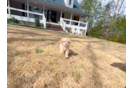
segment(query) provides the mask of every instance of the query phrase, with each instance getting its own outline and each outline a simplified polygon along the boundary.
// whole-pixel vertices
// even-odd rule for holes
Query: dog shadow
[[[76,53],[70,49],[69,53],[69,57],[78,55],[78,53]]]
[[[118,63],[116,62],[110,65],[116,67],[117,67],[121,70],[125,72],[126,72],[126,64],[122,63]]]

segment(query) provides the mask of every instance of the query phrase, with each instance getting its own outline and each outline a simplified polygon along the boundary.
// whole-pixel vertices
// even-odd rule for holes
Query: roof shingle
[[[73,8],[70,8],[65,5],[64,0],[40,0],[38,1],[43,1],[49,3],[59,6],[63,7],[67,9],[75,11],[88,15],[88,14],[83,11],[80,6],[78,2],[76,1],[78,0],[74,0],[74,4]]]

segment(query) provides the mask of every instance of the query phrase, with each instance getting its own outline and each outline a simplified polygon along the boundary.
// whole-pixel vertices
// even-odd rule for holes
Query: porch
[[[31,22],[33,23],[36,17],[37,18],[41,21],[39,22],[44,25],[44,28],[49,27],[46,25],[50,24],[54,25],[58,25],[62,27],[63,31],[65,31],[67,33],[71,32],[72,34],[76,33],[77,34],[84,34],[85,36],[86,32],[88,23],[82,22],[81,18],[86,16],[82,15],[84,14],[78,14],[80,13],[76,12],[66,9],[62,8],[58,6],[51,5],[50,3],[45,3],[41,1],[33,0],[8,0],[7,7],[7,18],[11,18],[13,17],[19,20],[20,21]],[[69,29],[71,30],[68,30]]]

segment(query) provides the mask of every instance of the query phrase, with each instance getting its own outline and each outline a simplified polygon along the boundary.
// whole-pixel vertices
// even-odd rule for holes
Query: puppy
[[[69,45],[71,44],[71,40],[68,38],[64,38],[60,40],[60,53],[65,53],[65,57],[68,58],[69,56]]]

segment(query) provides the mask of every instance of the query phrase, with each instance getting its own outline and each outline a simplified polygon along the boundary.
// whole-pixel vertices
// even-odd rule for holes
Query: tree
[[[84,11],[85,12],[90,15],[89,18],[88,22],[89,20],[89,29],[91,29],[95,23],[95,21],[96,23],[98,19],[99,21],[101,14],[101,2],[98,0],[83,0],[80,4]]]
[[[124,1],[124,0],[119,0],[117,1],[117,5],[114,0],[113,0],[114,3],[114,7],[115,9],[114,9],[114,12],[112,17],[112,20],[114,20],[115,21],[120,11],[121,8]],[[121,1],[121,4],[119,5],[119,2]],[[116,12],[117,12],[117,15]],[[120,8],[118,9],[118,8]],[[118,10],[118,11],[117,11]],[[115,17],[115,18],[114,18]]]

